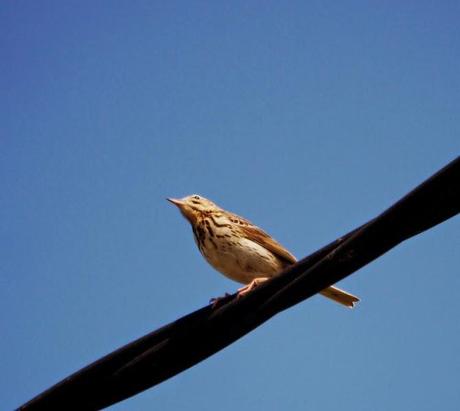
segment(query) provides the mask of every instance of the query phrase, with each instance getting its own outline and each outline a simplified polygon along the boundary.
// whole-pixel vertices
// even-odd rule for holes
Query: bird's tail
[[[350,308],[353,308],[356,303],[359,302],[359,298],[353,295],[334,286],[331,286],[319,292],[324,296],[341,304]]]

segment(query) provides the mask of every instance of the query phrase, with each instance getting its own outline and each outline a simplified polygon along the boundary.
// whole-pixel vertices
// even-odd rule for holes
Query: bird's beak
[[[177,206],[182,214],[190,223],[194,224],[195,220],[196,222],[196,217],[193,209],[185,202],[183,200],[171,198],[167,198],[168,201]]]
[[[167,198],[168,201],[177,206],[180,208],[181,208],[181,206],[185,203],[181,200],[172,198]]]

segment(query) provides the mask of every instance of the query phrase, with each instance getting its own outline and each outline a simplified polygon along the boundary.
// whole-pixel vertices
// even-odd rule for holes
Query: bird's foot
[[[262,277],[261,278],[257,278],[252,281],[247,285],[239,289],[238,288],[237,297],[240,298],[244,296],[254,289],[259,285],[264,282],[268,280],[270,278]]]
[[[212,308],[215,308],[227,299],[232,295],[228,293],[225,293],[224,296],[220,297],[215,297],[210,299],[209,304],[213,305],[212,306]]]

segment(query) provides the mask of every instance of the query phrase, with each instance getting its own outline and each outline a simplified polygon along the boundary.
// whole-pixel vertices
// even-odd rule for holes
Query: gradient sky
[[[3,1],[0,7],[0,297],[0,396],[3,409],[12,409],[73,372],[135,338],[206,304],[212,298],[239,287],[207,266],[194,244],[190,227],[164,197],[199,193],[260,225],[300,258],[381,212],[460,153],[460,6],[459,1],[353,2],[303,1],[162,2],[158,1]],[[403,244],[342,282],[341,286],[362,297],[361,305],[351,311],[317,296],[281,314],[215,356],[159,386],[114,406],[113,410],[354,410],[457,410],[460,398],[459,218],[455,218]]]

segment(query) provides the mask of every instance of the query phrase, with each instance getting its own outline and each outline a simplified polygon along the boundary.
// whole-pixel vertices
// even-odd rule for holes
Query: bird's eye
[[[192,199],[199,200],[200,200],[200,196],[196,195],[192,197],[194,198]]]

